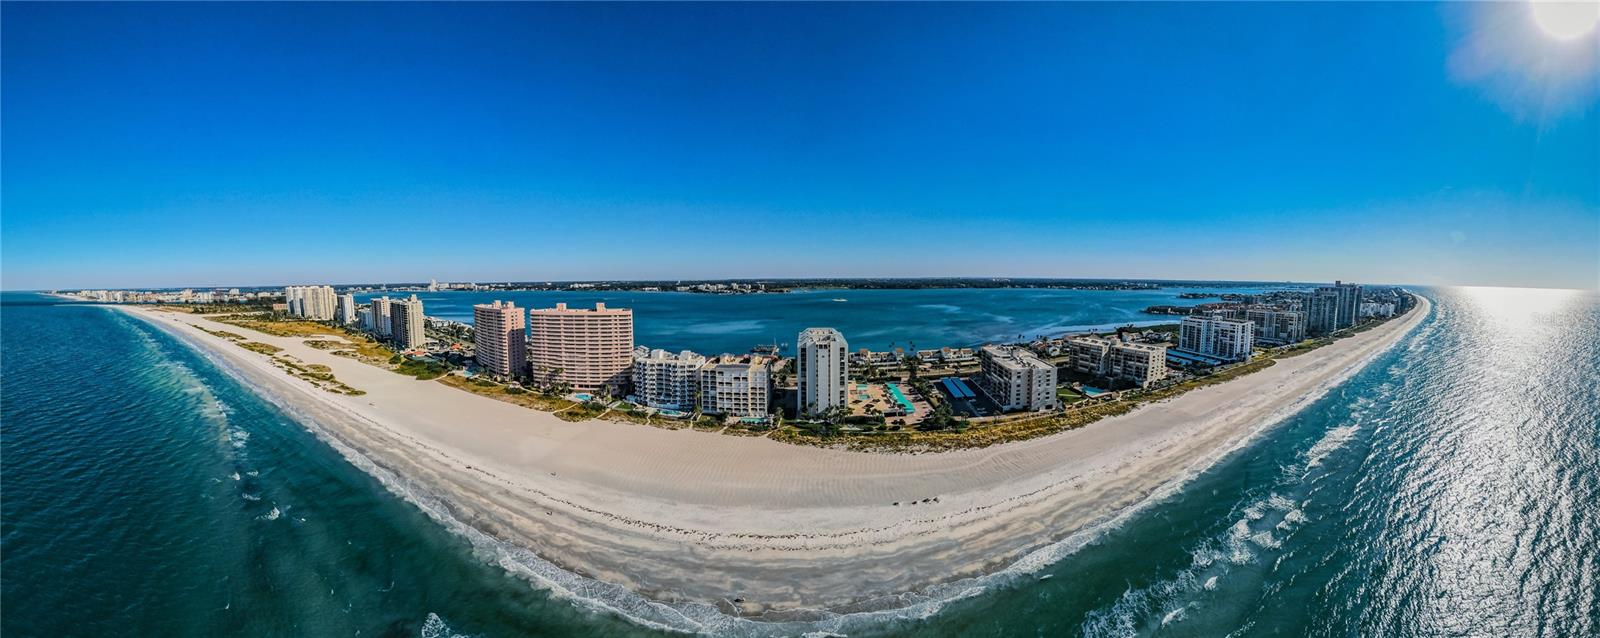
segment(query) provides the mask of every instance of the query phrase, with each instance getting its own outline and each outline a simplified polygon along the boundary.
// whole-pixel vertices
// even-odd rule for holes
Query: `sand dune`
[[[1312,400],[1400,338],[1429,313],[1425,298],[1410,315],[1251,375],[1057,435],[983,449],[921,454],[879,454],[787,445],[768,440],[600,421],[568,423],[553,416],[397,374],[306,346],[299,339],[271,337],[195,316],[137,308],[128,309],[230,362],[252,384],[295,407],[321,430],[385,469],[436,495],[455,519],[579,574],[626,587],[653,600],[700,602],[745,614],[802,609],[860,609],[904,603],[895,595],[998,571],[1051,544],[1115,518],[1245,441],[1254,432]],[[367,392],[366,396],[336,396],[289,377],[257,354],[183,324],[243,333],[309,363],[328,365],[343,382]]]

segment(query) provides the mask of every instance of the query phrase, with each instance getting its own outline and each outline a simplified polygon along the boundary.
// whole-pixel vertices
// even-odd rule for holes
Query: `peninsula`
[[[701,610],[715,609],[728,617],[771,621],[818,617],[828,611],[857,611],[931,604],[957,596],[976,579],[1005,578],[1038,567],[1143,503],[1160,496],[1269,425],[1314,400],[1398,340],[1430,313],[1427,299],[1395,318],[1229,382],[1201,387],[1080,428],[988,447],[919,454],[872,453],[824,446],[795,446],[760,437],[721,436],[691,428],[665,429],[601,420],[570,422],[551,414],[392,372],[298,337],[269,334],[199,315],[137,306],[119,307],[181,337],[296,414],[358,464],[456,530],[499,548],[502,564],[515,564],[551,588],[606,593],[609,609],[650,622],[688,630],[707,629]],[[283,360],[310,372],[284,373]]]

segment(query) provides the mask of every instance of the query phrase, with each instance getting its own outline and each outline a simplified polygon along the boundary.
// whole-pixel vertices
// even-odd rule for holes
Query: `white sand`
[[[1429,303],[1419,297],[1419,306],[1407,316],[1247,376],[1052,436],[982,449],[920,454],[863,453],[784,444],[762,439],[599,421],[570,423],[544,413],[408,377],[305,346],[300,339],[269,336],[195,316],[137,308],[131,310],[228,360],[254,385],[294,406],[322,430],[387,470],[435,494],[457,520],[581,575],[624,586],[653,600],[711,603],[725,610],[859,609],[897,605],[884,598],[1001,570],[1054,543],[1098,526],[1175,486],[1260,430],[1319,396],[1401,337],[1428,315]],[[265,357],[181,323],[244,334],[309,363],[328,365],[340,380],[369,394],[353,398],[321,391],[272,367]]]

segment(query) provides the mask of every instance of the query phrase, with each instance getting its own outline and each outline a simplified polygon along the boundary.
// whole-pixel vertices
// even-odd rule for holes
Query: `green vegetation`
[[[1166,334],[1169,340],[1175,340],[1180,331],[1181,324],[1175,323],[1170,324],[1163,324],[1133,328],[1137,331],[1149,331]]]
[[[354,396],[365,395],[365,391],[356,389],[336,379],[328,366],[319,364],[306,364],[287,355],[271,357],[274,365],[286,371],[289,375],[309,382],[321,389],[329,392]]]
[[[575,422],[588,420],[599,416],[607,411],[607,405],[603,402],[595,399],[581,403],[576,403],[567,408],[554,412],[557,417],[567,421]]]
[[[203,304],[158,304],[154,307],[160,310],[193,314],[208,314],[254,312],[271,312],[272,301],[251,301],[249,302],[230,302]]]
[[[449,367],[445,364],[436,360],[420,358],[403,358],[395,371],[403,375],[412,376],[420,380],[431,380],[443,376],[449,371]]]
[[[807,428],[789,427],[773,434],[771,438],[791,443],[828,446],[837,445],[860,451],[935,451],[986,447],[1007,442],[1031,439],[1081,427],[1102,419],[1127,413],[1144,404],[1171,398],[1194,389],[1217,384],[1267,368],[1277,363],[1272,358],[1264,358],[1159,389],[1124,391],[1118,400],[1081,400],[1062,411],[1000,419],[978,423],[956,419],[943,403],[915,430],[876,429],[839,436],[835,433],[825,434]]]
[[[391,358],[393,351],[360,332],[309,321],[288,318],[280,314],[262,312],[256,313],[226,315],[211,318],[216,321],[280,337],[334,337],[344,340],[347,344],[334,343],[327,346],[311,346],[326,349],[340,346],[352,348],[355,357],[372,362],[380,362]]]
[[[245,341],[241,342],[237,342],[239,346],[251,351],[268,355],[272,355],[281,352],[282,348],[268,344],[258,342]]]
[[[196,328],[214,336],[234,341],[246,339],[241,335],[227,331],[211,330],[199,326],[195,326]]]
[[[574,402],[525,390],[519,386],[508,386],[499,384],[482,377],[467,378],[459,375],[445,375],[438,382],[464,391],[529,408],[545,411],[556,411],[572,406]]]

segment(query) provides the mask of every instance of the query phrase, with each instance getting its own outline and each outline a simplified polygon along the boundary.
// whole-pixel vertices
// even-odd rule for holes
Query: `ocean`
[[[882,614],[845,623],[851,636],[1592,636],[1600,633],[1600,298],[1592,292],[1508,289],[1439,289],[1432,316],[1389,351],[1320,399],[1051,565],[925,614]],[[605,610],[605,587],[550,592],[500,566],[494,552],[459,537],[361,470],[281,408],[244,387],[224,367],[160,330],[112,309],[54,302],[40,295],[5,293],[0,327],[0,633],[9,636],[659,636]],[[989,329],[939,328],[933,314],[848,317],[857,333],[915,327],[917,340],[970,338]],[[694,334],[728,303],[759,304],[788,296],[695,297],[714,310],[654,318],[651,335]],[[1022,296],[1026,291],[903,291],[872,291],[900,308],[935,304],[984,309],[984,293]],[[1030,326],[1123,319],[1069,306],[1013,321]],[[794,319],[776,310],[762,324],[779,335]],[[692,339],[659,347],[727,350]],[[740,350],[771,337],[736,332]],[[863,298],[860,290],[822,294],[851,299]]]

